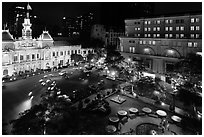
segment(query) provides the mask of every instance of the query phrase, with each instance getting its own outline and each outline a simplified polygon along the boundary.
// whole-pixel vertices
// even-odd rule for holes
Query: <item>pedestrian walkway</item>
[[[136,127],[141,124],[145,123],[149,123],[153,124],[158,125],[160,124],[161,120],[160,118],[155,118],[147,116],[137,116],[136,118],[132,119],[128,119],[128,121],[124,124],[121,125],[120,134],[123,134],[129,132],[131,129],[136,130]],[[169,130],[167,130],[162,134],[167,135],[173,135],[173,133],[176,133],[178,135],[189,135],[193,133],[187,131],[182,130],[182,128],[170,123],[169,126]]]

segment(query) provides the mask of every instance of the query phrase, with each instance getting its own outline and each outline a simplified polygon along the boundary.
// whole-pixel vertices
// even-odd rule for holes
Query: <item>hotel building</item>
[[[190,15],[167,17],[150,18],[138,19],[129,19],[125,20],[125,37],[120,37],[120,43],[119,50],[126,59],[129,58],[136,62],[143,62],[147,70],[158,75],[163,75],[171,71],[172,71],[173,64],[186,57],[188,53],[193,53],[202,52],[202,15]]]

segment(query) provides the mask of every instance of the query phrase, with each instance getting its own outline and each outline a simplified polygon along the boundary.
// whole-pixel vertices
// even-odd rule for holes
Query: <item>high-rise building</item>
[[[91,28],[94,23],[94,14],[92,13],[88,13],[86,14],[74,17],[63,17],[62,34],[64,36],[69,36],[69,37],[77,35],[90,36]],[[88,33],[90,34],[87,34]]]

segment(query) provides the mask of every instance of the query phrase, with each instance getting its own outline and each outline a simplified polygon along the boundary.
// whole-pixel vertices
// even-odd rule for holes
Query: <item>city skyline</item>
[[[131,11],[127,12],[127,6],[130,2],[122,2],[124,3],[118,2],[108,2],[110,3],[104,2],[30,2],[30,4],[33,9],[33,13],[42,20],[45,24],[50,25],[60,25],[61,21],[64,17],[74,17],[82,15],[87,13],[90,12],[94,13],[96,18],[96,23],[101,23],[106,25],[106,21],[103,20],[108,20],[111,22],[112,20],[116,20],[120,22],[125,19],[131,17],[131,18],[135,16],[132,16],[128,15]],[[177,2],[179,3],[171,2],[145,2],[146,3],[151,4],[153,8],[151,15],[156,16],[168,14],[186,13],[197,12],[201,12],[202,8],[202,4],[199,2]],[[2,22],[4,25],[7,21],[8,23],[9,10],[11,10],[14,5],[25,6],[26,6],[27,2],[3,2],[2,5]],[[132,2],[131,1],[131,6],[132,4],[135,11],[134,6],[136,7],[138,3],[140,4],[144,2]],[[115,16],[110,13],[112,12],[115,14],[122,14],[120,15],[116,15],[116,17],[112,17]],[[117,5],[115,6],[111,6],[111,7],[108,5]],[[126,10],[119,11],[122,9],[126,9]],[[108,12],[110,15],[105,14]],[[112,25],[116,25],[113,22]],[[137,18],[137,16],[134,17]]]

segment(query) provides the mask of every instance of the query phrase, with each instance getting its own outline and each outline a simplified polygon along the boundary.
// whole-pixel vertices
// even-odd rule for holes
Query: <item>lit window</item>
[[[196,30],[200,30],[199,26],[196,26]]]
[[[190,37],[193,38],[194,38],[194,34],[191,34]]]
[[[151,34],[148,34],[148,37],[151,37]]]
[[[160,31],[160,27],[157,27],[157,31]]]
[[[143,41],[143,44],[146,44],[146,41]]]
[[[144,28],[144,31],[147,31],[147,28]]]
[[[194,47],[197,47],[198,45],[198,43],[196,42],[194,42]]]
[[[179,38],[179,34],[176,34],[176,38]]]
[[[194,18],[191,18],[191,23],[194,23]]]
[[[184,34],[180,34],[180,38],[184,38]]]
[[[194,31],[194,26],[191,26],[191,31]]]
[[[154,41],[152,41],[152,43],[154,46],[156,42]]]
[[[165,20],[165,23],[168,24],[169,22],[169,20]]]
[[[168,34],[165,34],[165,38],[168,38]]]
[[[157,37],[160,37],[160,34],[157,34]]]
[[[137,29],[140,30],[140,28]]]
[[[135,53],[135,47],[132,47],[132,52]]]
[[[184,31],[184,26],[181,26],[180,29],[182,31]]]
[[[188,47],[192,47],[192,42],[188,42]]]
[[[168,31],[168,27],[165,27],[165,30]]]
[[[174,36],[171,34],[169,34],[169,37],[172,38]]]
[[[151,41],[149,41],[150,46],[151,45]]]
[[[147,21],[145,21],[145,24],[147,24]]]
[[[176,31],[179,31],[179,27],[176,27]]]
[[[132,52],[132,47],[129,47],[130,52]]]
[[[173,27],[169,27],[169,31],[172,31],[173,29]]]
[[[134,29],[137,31],[137,28]]]
[[[140,37],[140,34],[138,34],[138,37]]]
[[[151,28],[148,28],[148,31],[151,31]]]
[[[156,34],[153,34],[154,39],[156,36]]]
[[[199,22],[199,18],[196,18],[196,22]]]
[[[154,26],[153,31],[156,31],[156,27],[155,28]]]
[[[199,34],[196,34],[196,38],[199,38]]]
[[[148,24],[151,24],[151,21],[148,21]]]
[[[157,24],[160,24],[160,20],[157,20]]]
[[[144,34],[144,37],[147,37],[147,34]]]
[[[142,44],[142,41],[140,41],[140,44]]]
[[[173,23],[173,20],[169,20],[169,23]]]

